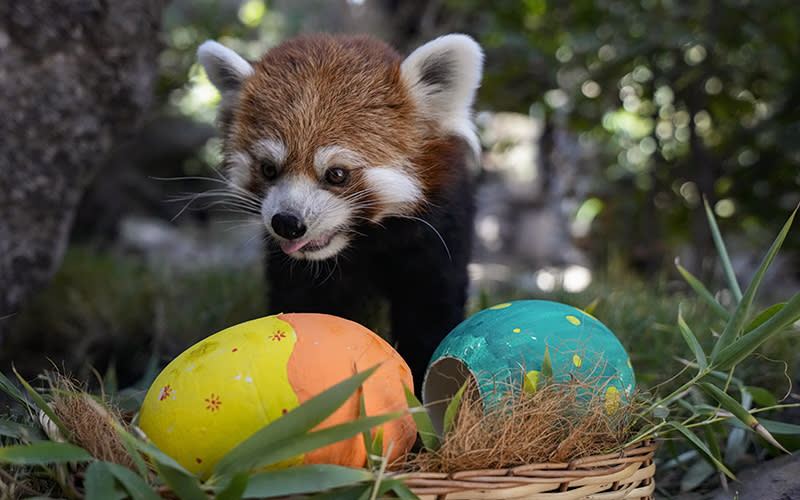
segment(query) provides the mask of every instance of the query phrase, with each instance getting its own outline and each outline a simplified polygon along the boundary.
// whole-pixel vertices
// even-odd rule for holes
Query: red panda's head
[[[268,51],[259,62],[250,63],[218,42],[207,41],[198,48],[198,59],[221,94],[219,120],[222,130],[225,171],[232,189],[260,202],[258,209],[270,234],[276,238],[284,252],[294,257],[316,260],[332,257],[348,245],[356,223],[378,223],[386,217],[414,215],[424,204],[426,199],[447,180],[447,169],[433,159],[438,144],[460,138],[477,154],[478,142],[471,120],[471,105],[482,74],[482,51],[469,36],[456,34],[440,37],[417,49],[405,59],[383,43],[370,37],[320,35],[294,38]]]

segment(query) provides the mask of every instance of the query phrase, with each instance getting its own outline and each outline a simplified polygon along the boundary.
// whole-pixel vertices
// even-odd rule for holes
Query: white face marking
[[[250,180],[251,174],[250,166],[253,160],[247,153],[240,151],[233,151],[225,154],[226,175],[230,183],[240,188],[244,188]]]
[[[259,160],[269,160],[279,166],[283,164],[287,155],[287,149],[285,145],[279,141],[268,139],[263,139],[254,143],[251,147],[252,154]]]
[[[380,217],[395,215],[404,215],[413,210],[423,196],[418,180],[398,168],[390,167],[373,167],[365,170],[366,181],[384,206],[384,210]]]
[[[336,165],[341,165],[350,168],[367,166],[366,162],[360,155],[353,151],[339,146],[332,145],[319,148],[316,152],[314,158],[314,166],[317,173],[321,178],[329,167]]]
[[[332,257],[346,247],[350,239],[347,229],[352,213],[350,206],[343,200],[324,189],[321,189],[316,181],[300,175],[294,175],[283,178],[270,188],[262,204],[261,212],[265,226],[275,239],[280,242],[283,248],[293,248],[288,254],[292,257],[301,259],[320,260]],[[290,213],[300,218],[306,227],[306,233],[296,240],[289,241],[275,233],[271,225],[272,218],[279,213]]]

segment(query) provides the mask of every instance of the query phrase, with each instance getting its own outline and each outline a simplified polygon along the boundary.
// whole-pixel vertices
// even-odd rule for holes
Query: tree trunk
[[[60,263],[76,208],[84,189],[105,159],[115,142],[135,129],[152,99],[160,43],[158,38],[161,12],[167,0],[6,0],[0,4],[0,166],[0,340],[11,327],[14,315],[37,290],[50,279]]]

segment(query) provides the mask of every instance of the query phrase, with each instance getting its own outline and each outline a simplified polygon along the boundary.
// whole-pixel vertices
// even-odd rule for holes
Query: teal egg
[[[447,402],[470,377],[477,383],[484,406],[488,408],[511,388],[536,389],[546,352],[549,357],[555,382],[567,382],[574,378],[591,383],[591,389],[605,397],[606,410],[610,413],[615,412],[621,400],[627,400],[634,391],[635,379],[629,356],[615,335],[596,318],[577,308],[557,302],[538,300],[523,300],[497,305],[484,310],[468,318],[454,328],[435,350],[423,381],[422,396],[436,428],[440,432]]]

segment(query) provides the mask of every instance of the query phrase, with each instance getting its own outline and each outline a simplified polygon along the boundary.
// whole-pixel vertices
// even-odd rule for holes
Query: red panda
[[[218,42],[207,41],[198,48],[198,59],[220,94],[219,123],[223,140],[223,169],[237,204],[261,217],[267,232],[267,271],[270,312],[323,312],[361,321],[373,298],[388,298],[391,310],[391,335],[413,374],[418,388],[431,355],[442,338],[463,318],[468,284],[467,269],[472,241],[474,211],[472,175],[479,159],[479,144],[471,118],[473,98],[481,80],[483,54],[478,44],[466,35],[450,34],[426,43],[404,58],[384,43],[370,36],[318,35],[293,38],[269,50],[258,62],[249,62]]]

